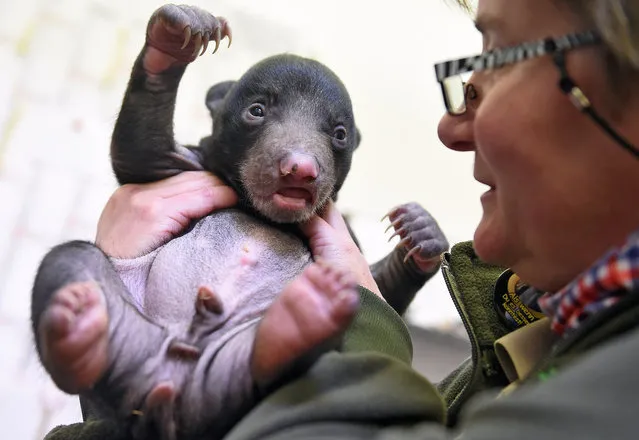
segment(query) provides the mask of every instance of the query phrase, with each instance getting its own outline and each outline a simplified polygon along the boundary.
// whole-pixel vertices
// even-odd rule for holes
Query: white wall
[[[150,0],[0,0],[0,351],[0,397],[0,422],[4,438],[37,439],[55,424],[76,421],[80,417],[76,399],[60,393],[43,372],[34,351],[29,319],[30,291],[37,265],[48,248],[66,239],[93,239],[100,210],[116,186],[107,161],[110,135],[133,62],[142,45],[147,18],[161,2]],[[480,214],[478,196],[482,189],[471,178],[472,156],[446,151],[436,138],[436,124],[444,109],[432,66],[433,62],[478,52],[481,44],[468,16],[438,0],[355,1],[249,0],[220,0],[198,4],[228,18],[235,33],[232,47],[202,57],[187,70],[178,98],[176,133],[181,142],[195,142],[209,130],[210,122],[202,101],[207,88],[215,82],[238,77],[252,64],[264,56],[287,51],[316,58],[335,70],[350,90],[363,140],[338,205],[353,218],[353,224],[371,262],[393,247],[387,243],[379,219],[394,205],[415,199],[434,213],[452,243],[471,238]],[[443,326],[457,320],[440,275],[426,286],[409,315],[417,324]]]

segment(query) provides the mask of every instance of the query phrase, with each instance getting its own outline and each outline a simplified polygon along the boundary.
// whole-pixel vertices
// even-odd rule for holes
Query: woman
[[[633,80],[639,73],[639,3],[620,0],[479,0],[476,21],[484,43],[484,56],[437,65],[436,70],[448,109],[439,126],[440,139],[450,149],[475,153],[474,177],[489,188],[481,199],[484,212],[472,243],[458,244],[444,260],[443,271],[473,342],[473,357],[436,388],[410,368],[409,361],[385,348],[411,344],[390,331],[377,345],[324,355],[308,372],[266,398],[228,437],[232,439],[345,438],[488,438],[636,438],[635,417],[639,384],[634,373],[639,357],[639,241],[639,209],[635,203],[639,188],[639,154],[631,142],[639,142],[639,83]],[[226,190],[216,182],[203,184],[208,177],[189,175],[175,179],[193,183],[174,204],[157,194],[170,183],[119,189],[105,210],[97,239],[106,252],[119,257],[139,254],[183,227],[187,218],[233,201],[215,194]],[[361,269],[363,258],[355,249],[334,206],[304,227],[316,256]],[[132,205],[149,215],[134,219],[146,233],[128,241],[124,212]],[[456,74],[475,70],[468,84],[459,83]],[[383,314],[383,320],[399,320],[398,316]],[[383,310],[383,304],[365,305]]]

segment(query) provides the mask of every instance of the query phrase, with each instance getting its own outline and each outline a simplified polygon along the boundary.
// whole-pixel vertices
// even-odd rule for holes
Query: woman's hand
[[[359,284],[381,297],[379,289],[371,273],[369,265],[353,240],[342,216],[333,203],[331,200],[322,212],[300,226],[302,233],[308,238],[313,256],[317,259],[322,259],[337,266],[350,269],[355,276]]]
[[[134,258],[145,254],[165,243],[178,234],[189,225],[192,220],[205,216],[214,210],[232,206],[237,203],[237,194],[211,173],[196,171],[198,172],[184,172],[177,175],[157,182],[146,184],[128,184],[117,189],[107,203],[98,222],[96,244],[100,248],[109,256],[119,258]]]

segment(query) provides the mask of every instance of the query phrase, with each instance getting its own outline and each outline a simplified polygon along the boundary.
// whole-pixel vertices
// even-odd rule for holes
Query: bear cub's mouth
[[[275,205],[279,208],[289,210],[301,210],[313,205],[315,201],[315,193],[310,188],[295,186],[291,186],[278,189],[273,195],[272,198]]]

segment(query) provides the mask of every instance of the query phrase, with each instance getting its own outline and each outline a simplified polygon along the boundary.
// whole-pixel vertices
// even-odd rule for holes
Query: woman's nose
[[[452,115],[448,112],[442,117],[438,126],[438,134],[441,141],[446,147],[456,151],[471,151],[475,149],[474,135],[473,128],[474,116],[478,107],[480,102],[478,89],[474,82],[475,72],[470,80],[464,84],[464,97],[466,105],[466,109],[464,113],[459,115]]]
[[[442,143],[448,148],[457,151],[471,151],[475,149],[473,129],[472,111],[467,110],[466,113],[459,115],[453,115],[446,113],[441,119],[438,125],[438,136]]]

